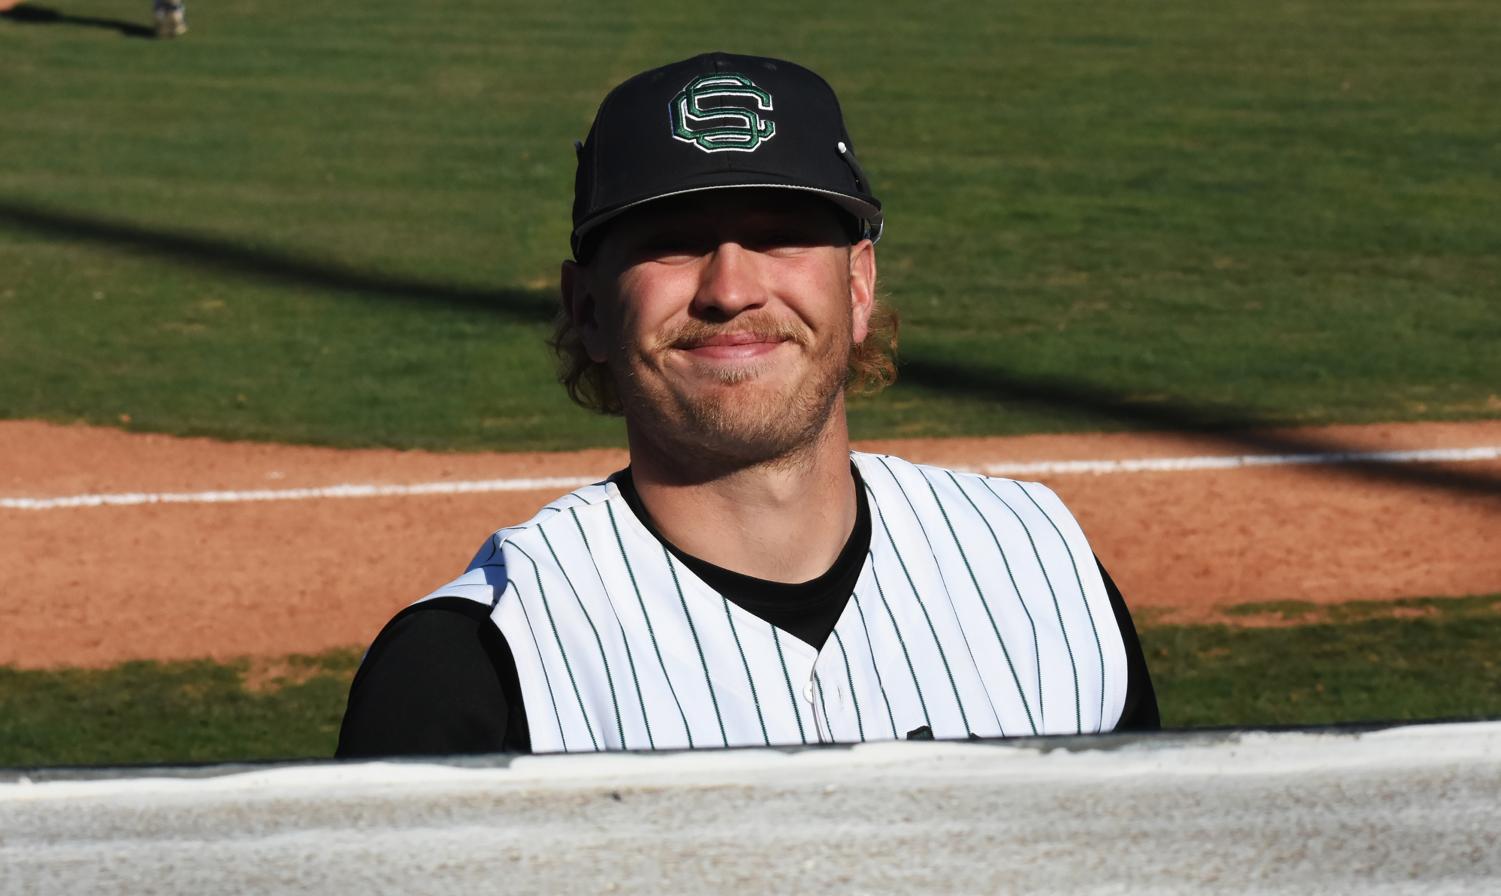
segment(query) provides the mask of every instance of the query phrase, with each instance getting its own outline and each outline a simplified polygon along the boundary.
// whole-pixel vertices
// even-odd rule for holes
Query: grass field
[[[1113,427],[1459,418],[1501,414],[1498,295],[1501,284],[1501,104],[1501,12],[1487,0],[1320,3],[1016,3],[982,14],[969,5],[866,4],[860,12],[783,2],[757,5],[444,3],[440,8],[385,0],[312,7],[287,0],[195,7],[192,35],[172,43],[124,37],[110,20],[144,16],[138,3],[57,0],[0,22],[0,416],[93,421],[139,429],[319,443],[503,449],[618,443],[618,424],[571,409],[555,386],[541,341],[567,233],[573,152],[604,89],[636,70],[712,46],[793,57],[825,72],[841,91],[857,144],[889,210],[881,257],[885,292],[907,319],[904,383],[853,412],[857,436],[990,433]]]
[[[1501,640],[1501,595],[1464,599],[1422,599],[1321,608],[1296,604],[1245,606],[1240,611],[1259,616],[1282,614],[1285,624],[1276,626],[1146,626],[1141,634],[1167,727],[1313,725],[1339,722],[1501,717],[1501,661],[1494,648]],[[270,663],[131,663],[108,670],[23,671],[0,668],[0,766],[143,763],[320,757],[332,755],[347,690],[361,651],[349,650]]]

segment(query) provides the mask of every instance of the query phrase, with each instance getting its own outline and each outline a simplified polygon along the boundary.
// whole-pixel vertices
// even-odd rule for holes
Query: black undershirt
[[[818,649],[822,649],[844,609],[864,566],[871,538],[871,520],[869,506],[858,470],[851,464],[857,497],[856,521],[848,540],[831,567],[819,577],[802,583],[788,584],[755,578],[714,565],[686,553],[660,534],[636,491],[630,469],[623,471],[613,478],[625,501],[646,529],[709,587],[740,607]]]
[[[514,657],[485,606],[464,598],[439,598],[409,607],[392,619],[373,642],[352,683],[336,756],[359,757],[530,751],[530,739]],[[612,478],[636,517],[667,549],[706,584],[738,606],[820,650],[841,616],[865,563],[871,536],[870,508],[864,486],[852,464],[858,502],[855,525],[844,548],[826,573],[808,582],[789,584],[758,579],[711,564],[685,553],[659,534],[638,495],[628,468]],[[1156,700],[1137,635],[1119,591],[1101,565],[1100,570],[1124,643],[1129,671],[1125,708],[1116,730],[1156,730],[1160,725]]]

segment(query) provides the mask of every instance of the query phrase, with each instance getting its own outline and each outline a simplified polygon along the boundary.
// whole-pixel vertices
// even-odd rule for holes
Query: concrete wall
[[[307,764],[275,767],[0,773],[0,892],[7,894],[153,893],[592,892],[1012,892],[1501,893],[1501,722],[1395,728],[1358,734],[1302,732],[1114,737],[1025,743],[892,743],[828,749],[567,757],[488,758],[455,763]]]

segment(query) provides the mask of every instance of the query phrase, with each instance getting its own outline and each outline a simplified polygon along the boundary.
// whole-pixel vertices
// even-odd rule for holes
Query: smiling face
[[[874,248],[866,239],[851,245],[842,219],[827,201],[791,190],[729,189],[690,194],[642,206],[612,224],[587,267],[565,266],[565,299],[591,357],[611,370],[631,434],[634,452],[642,442],[670,457],[744,466],[786,458],[830,432],[844,433],[843,388],[852,347],[865,338],[875,288]]]

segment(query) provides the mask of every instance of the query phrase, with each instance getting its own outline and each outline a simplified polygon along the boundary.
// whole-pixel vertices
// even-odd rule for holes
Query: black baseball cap
[[[879,239],[884,221],[881,206],[857,160],[834,91],[819,75],[801,66],[777,59],[714,52],[641,73],[616,87],[603,100],[586,140],[578,146],[571,246],[577,260],[589,253],[585,239],[603,223],[646,202],[698,191],[748,187],[792,189],[822,196],[847,213],[858,236]]]

